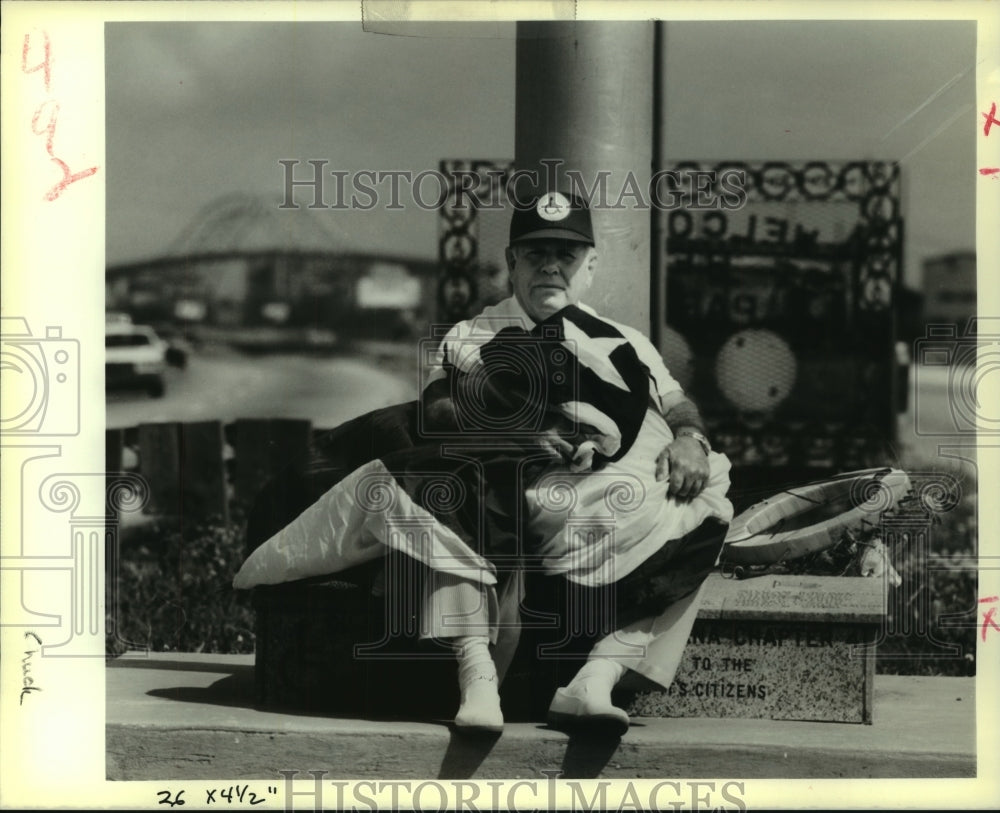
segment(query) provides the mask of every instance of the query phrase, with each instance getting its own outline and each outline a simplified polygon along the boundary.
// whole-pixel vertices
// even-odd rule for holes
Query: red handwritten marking
[[[98,167],[94,166],[78,172],[72,172],[66,162],[54,154],[54,140],[60,106],[54,99],[48,99],[37,108],[32,118],[31,127],[34,134],[40,136],[44,135],[46,151],[50,158],[62,171],[62,179],[50,188],[43,198],[49,202],[56,200],[68,186],[77,181],[93,175],[98,171]],[[31,43],[31,34],[25,34],[22,52],[22,72],[29,74],[42,70],[45,91],[49,93],[51,82],[51,44],[47,32],[41,31],[44,38],[43,50],[44,56],[43,61],[29,68],[28,59]],[[44,118],[45,124],[40,126]]]
[[[990,627],[1000,632],[1000,624],[999,626],[994,618],[998,607],[990,607],[986,612],[985,610],[981,634],[982,639],[985,643],[988,629]],[[1000,596],[993,596],[979,599],[979,603],[994,603],[1000,601]]]
[[[996,103],[994,102],[991,106],[989,113],[982,113],[981,115],[986,119],[983,130],[984,136],[988,136],[991,128],[994,123],[1000,125],[1000,121],[996,117]]]
[[[52,160],[59,166],[63,173],[63,178],[50,189],[45,195],[45,199],[50,202],[56,200],[67,187],[75,182],[93,175],[98,171],[98,167],[90,167],[84,170],[78,172],[72,173],[66,163],[59,158],[53,157]]]
[[[51,99],[42,103],[36,110],[32,119],[32,132],[36,135],[46,135],[46,149],[50,156],[53,154],[53,143],[59,109],[58,103]],[[38,127],[42,115],[47,108],[52,110],[45,127],[40,130]]]
[[[996,174],[1000,173],[1000,167],[996,167],[992,168],[983,168],[979,169],[980,174],[987,176]]]
[[[28,58],[31,41],[31,34],[26,34],[23,42],[21,68],[24,73],[30,74],[43,69],[44,85],[45,91],[49,93],[51,82],[51,46],[49,37],[46,31],[41,31],[42,35],[44,39],[43,50],[44,57],[42,61],[30,68],[28,66]]]

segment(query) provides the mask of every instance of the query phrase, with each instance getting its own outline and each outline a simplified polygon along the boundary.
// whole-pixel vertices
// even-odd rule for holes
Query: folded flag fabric
[[[650,373],[622,334],[613,325],[574,306],[566,307],[534,327],[530,332],[517,327],[505,327],[481,348],[474,363],[456,367],[445,358],[445,369],[450,372],[456,408],[463,424],[520,433],[558,429],[574,439],[584,437],[602,450],[594,456],[594,469],[627,453],[638,434],[650,399]]]
[[[369,560],[392,547],[435,568],[487,584],[495,583],[497,567],[514,567],[545,549],[545,541],[529,523],[539,512],[526,502],[528,492],[541,475],[561,466],[583,475],[601,471],[623,459],[635,444],[651,406],[650,375],[631,345],[614,326],[571,305],[528,331],[507,327],[460,358],[443,359],[460,431],[447,434],[422,426],[419,404],[400,405],[352,420],[349,432],[334,429],[313,465],[322,475],[324,490],[303,509],[302,500],[289,499],[287,515],[273,493],[288,492],[288,484],[270,486],[272,496],[262,495],[269,535],[252,551],[234,581],[234,587],[244,588],[333,573]],[[570,464],[554,459],[548,439],[554,432],[575,448]],[[665,425],[657,440],[671,439]],[[588,572],[599,569],[587,562]]]

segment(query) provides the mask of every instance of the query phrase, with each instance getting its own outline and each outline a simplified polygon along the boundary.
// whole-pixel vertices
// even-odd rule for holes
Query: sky
[[[106,34],[108,210],[108,263],[157,255],[201,207],[226,193],[238,191],[282,197],[284,160],[327,160],[331,170],[436,170],[440,159],[453,156],[508,157],[514,148],[514,39],[433,39],[364,33],[358,23],[304,24],[186,24],[109,24]],[[436,256],[436,214],[409,209],[403,212],[330,211],[322,222],[347,247],[391,251],[425,257]]]
[[[105,31],[107,175],[106,260],[111,264],[161,255],[203,206],[228,193],[245,192],[280,199],[284,187],[281,160],[328,160],[328,169],[434,170],[442,158],[512,158],[514,149],[515,25],[499,23],[488,30],[497,36],[456,36],[455,24],[438,36],[397,36],[363,31],[358,23],[169,23],[109,23]],[[888,160],[901,162],[906,226],[905,279],[914,284],[924,257],[975,248],[975,153],[978,113],[975,107],[975,24],[966,21],[671,22],[666,24],[663,151],[668,160]],[[437,215],[411,207],[397,213],[380,208],[370,211],[323,211],[321,220],[342,247],[434,258],[437,250]]]

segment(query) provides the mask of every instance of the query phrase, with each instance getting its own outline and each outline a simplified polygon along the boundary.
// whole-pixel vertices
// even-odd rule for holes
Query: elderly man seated
[[[503,724],[496,667],[489,646],[496,641],[501,612],[496,590],[511,570],[532,565],[588,589],[615,584],[623,626],[595,644],[584,667],[551,701],[548,720],[555,726],[592,725],[623,734],[630,722],[627,713],[612,704],[611,691],[629,667],[666,688],[672,681],[697,611],[698,588],[714,564],[733,510],[727,498],[729,460],[711,450],[697,408],[687,399],[650,342],[637,330],[603,318],[581,302],[599,268],[590,211],[581,198],[549,190],[513,213],[506,256],[514,295],[472,319],[455,325],[440,344],[421,399],[419,426],[392,450],[357,467],[250,555],[233,582],[240,589],[340,571],[395,548],[425,563],[433,575],[427,593],[425,635],[450,640],[457,655],[461,698],[457,726],[499,731]],[[457,506],[426,485],[435,477],[477,497]],[[420,533],[399,533],[409,520],[426,530]]]

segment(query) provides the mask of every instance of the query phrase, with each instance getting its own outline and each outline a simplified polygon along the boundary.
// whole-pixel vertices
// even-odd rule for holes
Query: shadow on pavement
[[[501,733],[465,731],[452,727],[450,740],[438,774],[438,779],[468,779],[473,777],[500,737]]]
[[[179,686],[150,690],[147,694],[152,697],[192,703],[201,703],[222,706],[255,709],[254,694],[254,677],[252,671],[248,672],[236,672],[220,679],[206,687]]]
[[[562,777],[569,779],[592,778],[599,777],[621,743],[621,736],[589,733],[571,733],[565,752],[562,765]]]
[[[255,711],[293,716],[332,719],[352,719],[385,722],[415,722],[436,725],[448,725],[443,720],[431,715],[418,716],[387,710],[385,714],[370,714],[359,709],[354,711],[348,709],[335,711],[282,704],[263,706],[257,701],[257,690],[253,666],[241,667],[224,670],[232,672],[207,686],[176,686],[152,689],[146,692],[147,696],[182,702],[248,709]],[[453,732],[451,744],[442,765],[442,770],[460,770],[473,759],[478,759],[476,766],[486,757],[499,735],[481,734],[476,735]],[[208,671],[208,664],[190,669],[190,671]],[[138,668],[151,668],[152,664],[144,665]],[[211,671],[222,671],[217,666]]]

